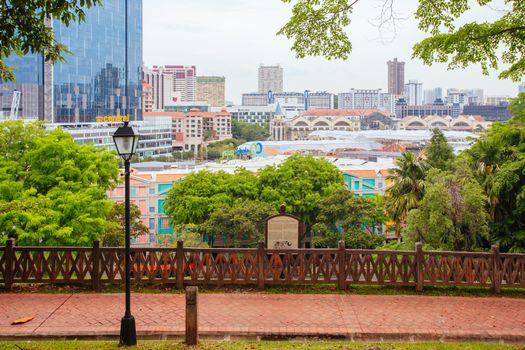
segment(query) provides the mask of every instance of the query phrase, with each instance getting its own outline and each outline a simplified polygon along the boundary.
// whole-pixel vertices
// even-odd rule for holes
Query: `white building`
[[[134,121],[129,123],[136,129],[140,136],[137,151],[138,156],[147,156],[170,155],[172,150],[172,120],[168,117],[156,117],[146,119],[142,121]],[[45,128],[51,130],[57,128],[61,128],[72,136],[76,143],[81,144],[92,144],[97,148],[105,147],[112,150],[115,150],[113,135],[121,123],[94,122],[90,123],[75,124],[71,123],[55,123],[45,124]]]
[[[268,127],[271,120],[277,115],[284,115],[278,103],[265,106],[236,106],[226,107],[227,111],[231,113],[232,120],[238,121],[251,124],[259,124],[257,125]]]
[[[143,81],[144,81],[151,86],[152,99],[153,101],[152,110],[163,110],[165,105],[173,101],[175,96],[173,75],[170,71],[165,71],[163,67],[154,66],[151,69],[143,65]]]
[[[275,93],[279,93],[283,91],[283,68],[279,65],[271,66],[267,66],[260,64],[258,71],[258,92],[266,94],[269,90]]]
[[[423,103],[423,94],[422,83],[420,83],[416,80],[409,80],[409,83],[405,84],[404,96],[408,105],[422,105]]]
[[[376,108],[384,111],[392,115],[395,113],[395,100],[394,95],[387,93],[383,93],[381,89],[373,90],[364,90],[352,89],[348,92],[338,94],[338,109],[363,109]]]

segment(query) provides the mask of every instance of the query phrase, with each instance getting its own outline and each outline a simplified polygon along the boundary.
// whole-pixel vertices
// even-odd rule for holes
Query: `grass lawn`
[[[476,343],[356,343],[313,341],[298,342],[296,341],[226,341],[208,341],[202,342],[198,347],[186,347],[179,341],[143,341],[134,349],[146,350],[181,349],[222,350],[239,350],[244,349],[249,350],[264,349],[291,349],[295,350],[302,349],[315,349],[382,350],[494,350],[498,349],[505,350],[524,350],[525,346],[521,345],[484,344]],[[0,342],[0,349],[5,350],[90,350],[99,350],[120,349],[116,341],[30,341],[17,341],[15,342]]]
[[[252,286],[224,286],[220,287],[208,286],[199,286],[199,293],[250,293],[273,294],[344,294],[367,295],[413,295],[436,296],[492,297],[525,298],[525,289],[509,288],[503,288],[501,294],[494,294],[491,288],[483,287],[461,287],[447,286],[425,287],[424,293],[417,293],[413,287],[383,286],[350,285],[347,291],[341,291],[333,284],[315,284],[311,285],[266,285],[264,290],[260,291],[256,288]],[[57,285],[53,286],[45,284],[36,284],[34,285],[14,285],[12,292],[41,293],[94,293],[90,286],[71,286]],[[183,293],[174,286],[154,284],[156,285],[141,284],[132,286],[132,292],[141,293]],[[106,293],[121,293],[124,291],[123,286],[115,285],[103,285],[101,292]],[[5,290],[0,286],[0,294]]]

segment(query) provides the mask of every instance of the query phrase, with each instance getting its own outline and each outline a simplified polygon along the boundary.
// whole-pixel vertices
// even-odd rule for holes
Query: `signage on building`
[[[96,116],[96,122],[105,123],[117,123],[125,121],[129,121],[129,117],[127,116],[115,115],[117,116]]]
[[[265,237],[267,249],[298,249],[300,246],[300,237],[304,230],[303,229],[304,225],[300,222],[298,218],[292,215],[286,214],[286,209],[284,205],[281,205],[280,212],[279,214],[270,217],[266,219],[266,233]]]
[[[250,145],[250,148],[244,148],[235,150],[235,154],[238,155],[249,155],[252,157],[254,157],[263,153],[263,147],[262,143],[258,142]]]

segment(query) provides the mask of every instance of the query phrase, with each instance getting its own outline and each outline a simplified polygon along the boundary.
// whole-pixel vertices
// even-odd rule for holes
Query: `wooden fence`
[[[345,290],[349,284],[413,286],[419,291],[423,291],[424,286],[483,286],[493,288],[498,294],[502,287],[525,288],[525,254],[502,254],[495,245],[490,252],[461,252],[423,251],[421,243],[416,244],[416,251],[346,250],[342,241],[337,249],[311,249],[277,250],[265,249],[261,242],[257,248],[246,249],[212,248],[186,248],[179,241],[176,248],[132,248],[131,269],[133,283],[174,284],[178,289],[188,285],[254,285],[261,289],[266,285],[332,283]],[[4,250],[0,250],[0,280],[9,291],[13,284],[28,283],[73,284],[88,284],[98,291],[102,284],[119,284],[124,278],[124,248],[102,248],[96,240],[92,247],[33,247],[17,246],[9,239]]]

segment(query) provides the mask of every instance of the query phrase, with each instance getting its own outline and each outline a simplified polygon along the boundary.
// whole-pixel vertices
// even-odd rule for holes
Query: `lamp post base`
[[[135,346],[137,343],[135,321],[134,317],[130,315],[131,316],[124,316],[121,321],[120,338],[119,346]]]

